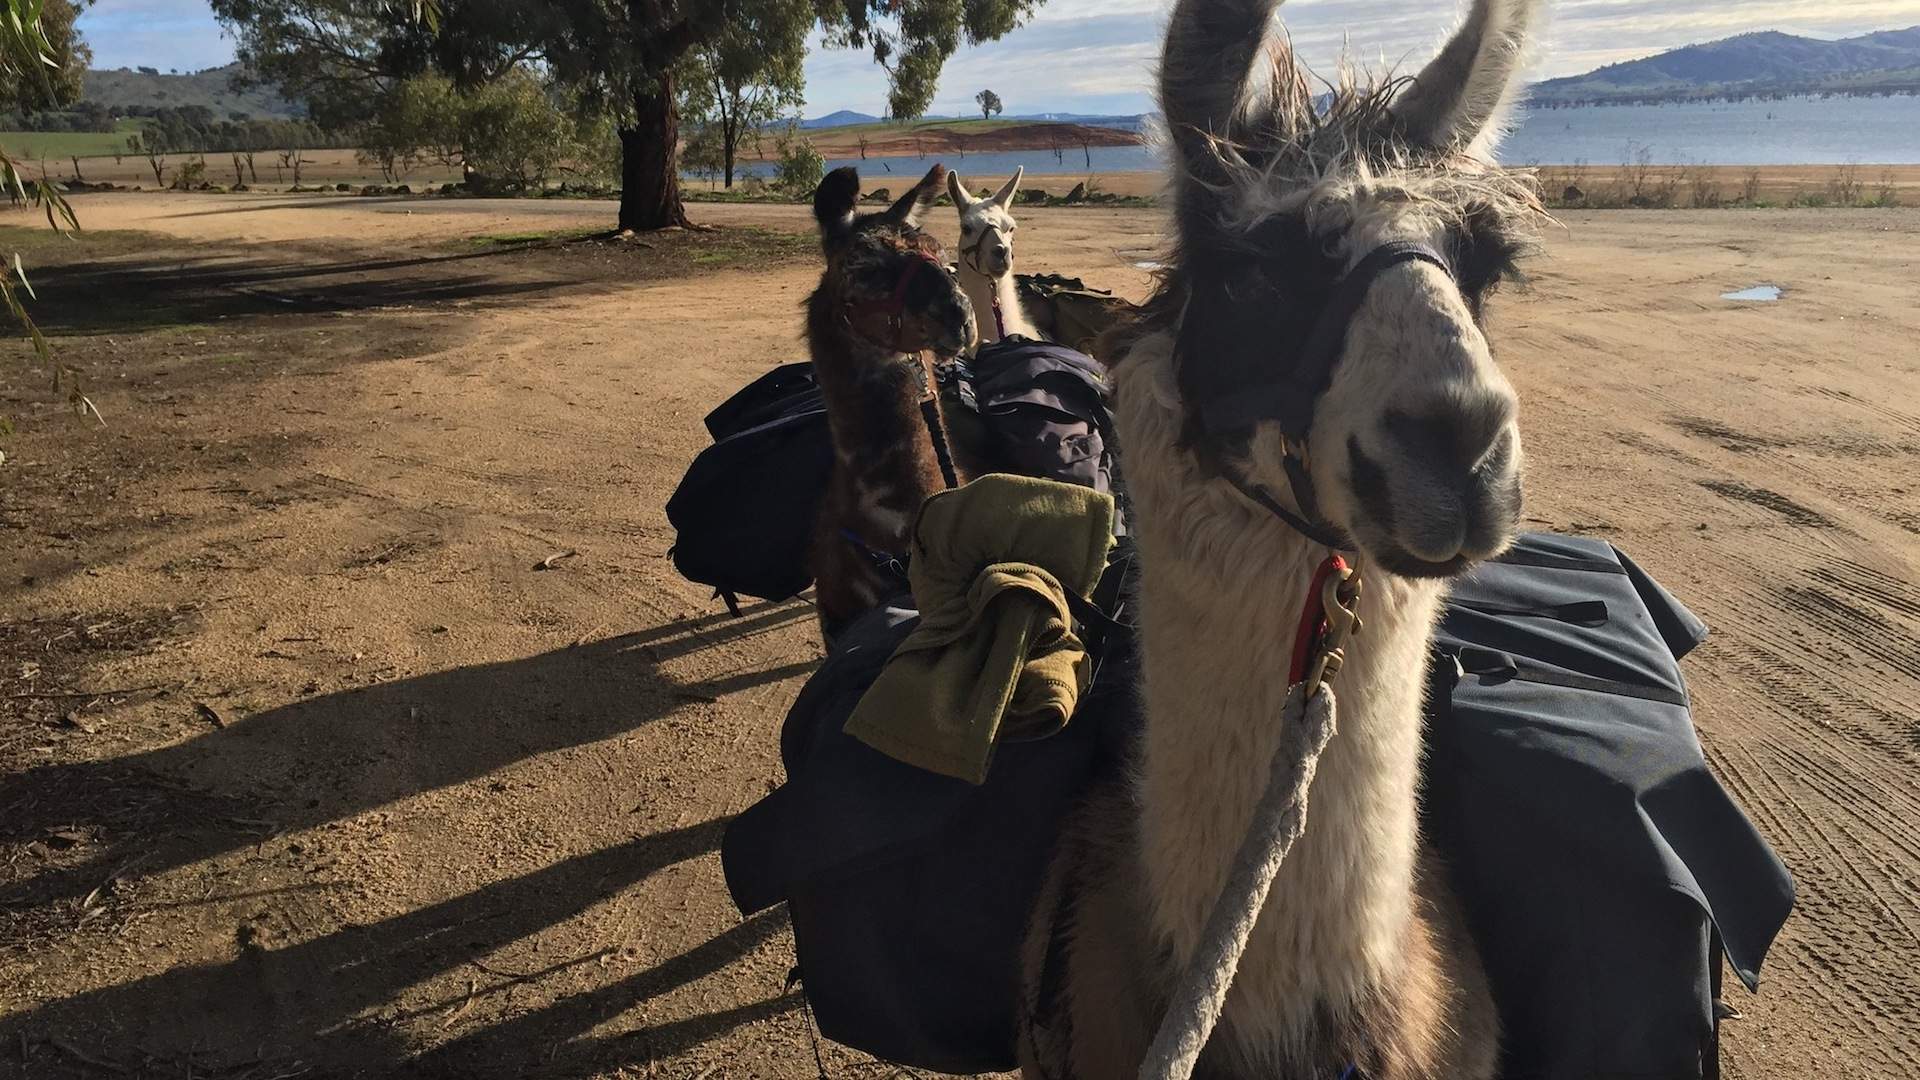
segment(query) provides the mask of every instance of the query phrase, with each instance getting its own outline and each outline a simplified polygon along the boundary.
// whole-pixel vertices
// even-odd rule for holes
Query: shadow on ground
[[[0,908],[18,909],[78,900],[115,878],[132,860],[146,876],[257,844],[263,836],[296,832],[357,815],[413,795],[479,778],[523,759],[612,737],[681,709],[804,673],[812,661],[689,684],[676,683],[659,668],[677,657],[811,618],[811,606],[792,603],[752,607],[741,620],[713,614],[508,662],[471,666],[294,701],[174,745],[110,760],[38,766],[11,778],[0,806],[0,845],[29,844],[58,831],[88,837],[81,858],[0,884]]]
[[[799,999],[786,995],[606,1036],[588,1034],[609,1020],[721,969],[775,938],[785,927],[783,914],[753,919],[634,975],[523,1012],[485,1007],[514,987],[605,959],[605,950],[557,961],[535,972],[501,972],[474,963],[495,950],[555,926],[666,868],[717,851],[723,819],[635,838],[384,920],[280,947],[264,944],[241,922],[232,961],[189,966],[45,1004],[0,1020],[0,1045],[27,1062],[134,1075],[234,1075],[252,1064],[313,1066],[308,1076],[518,1076],[608,1068],[678,1054],[744,1024],[794,1010]],[[104,762],[40,766],[11,778],[0,811],[0,841],[15,844],[56,831],[98,838],[78,861],[13,881],[0,890],[0,907],[11,913],[79,912],[131,861],[143,876],[236,851],[263,838],[342,820],[420,792],[474,779],[530,756],[607,738],[689,706],[788,677],[809,665],[789,665],[682,685],[659,670],[676,657],[811,618],[809,605],[756,605],[739,620],[716,614],[505,663],[478,665],[318,697],[264,712],[176,745]],[[411,987],[464,967],[472,995],[403,1012],[394,1005]],[[422,1057],[404,1028],[456,1035]],[[234,776],[252,781],[243,798],[224,789]],[[442,1021],[470,1009],[474,1015],[459,1027]],[[505,1012],[490,1026],[474,1018]]]
[[[157,975],[50,1003],[0,1021],[0,1037],[9,1049],[24,1048],[25,1064],[83,1065],[124,1074],[223,1076],[262,1063],[287,1075],[338,1076],[524,1076],[566,1064],[566,1071],[634,1064],[685,1051],[747,1023],[794,1009],[798,999],[781,997],[609,1036],[582,1038],[596,1026],[722,969],[759,948],[786,929],[783,913],[755,917],[690,950],[631,976],[455,1037],[419,1058],[401,1029],[425,1017],[438,1029],[469,1003],[601,958],[601,952],[568,959],[534,972],[505,973],[474,963],[490,952],[571,918],[609,894],[633,887],[663,868],[716,851],[725,822],[719,819],[635,839],[395,917],[282,948],[262,948],[241,934],[238,957],[230,962],[178,967]],[[433,1003],[408,1015],[383,1007],[412,986],[462,967],[471,973],[472,998]]]
[[[61,264],[37,271],[35,287],[41,298],[33,314],[44,330],[58,334],[122,333],[250,316],[329,313],[464,303],[493,303],[532,298],[582,288],[579,278],[536,270],[509,259],[523,248],[507,247],[450,254],[415,254],[390,258],[341,258],[331,252],[290,260],[259,257],[259,247],[228,251],[198,246],[165,252]]]

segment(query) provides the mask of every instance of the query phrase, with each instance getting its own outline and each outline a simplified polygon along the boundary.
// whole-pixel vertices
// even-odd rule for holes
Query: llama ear
[[[1024,172],[1024,166],[1017,166],[1015,172],[1009,179],[992,197],[992,201],[1004,209],[1010,205],[1017,191]]]
[[[834,170],[826,176],[818,186],[814,195],[814,213],[822,234],[823,243],[830,245],[849,230],[853,222],[860,191],[860,182],[857,170],[849,165]]]
[[[917,228],[919,216],[934,203],[948,174],[943,164],[935,164],[921,181],[885,212],[886,216],[900,225],[910,228]]]
[[[1231,137],[1246,108],[1249,81],[1257,59],[1266,53],[1296,76],[1292,58],[1283,41],[1269,47],[1269,25],[1280,0],[1177,0],[1168,22],[1158,76],[1158,94],[1166,130],[1187,174],[1200,178],[1218,178],[1215,139]]]
[[[969,209],[977,200],[967,189],[961,176],[957,171],[949,171],[947,177],[949,194],[958,209],[963,213]]]
[[[1463,25],[1390,108],[1400,136],[1415,147],[1432,150],[1459,149],[1489,155],[1504,131],[1505,115],[1516,99],[1517,80],[1540,5],[1539,0],[1475,0]]]

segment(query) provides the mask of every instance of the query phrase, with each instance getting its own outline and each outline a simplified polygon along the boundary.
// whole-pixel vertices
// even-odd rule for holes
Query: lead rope
[[[1331,684],[1343,661],[1345,640],[1358,629],[1359,575],[1334,554],[1316,572],[1303,619],[1287,696],[1282,715],[1283,735],[1272,762],[1269,779],[1196,950],[1180,980],[1139,1073],[1141,1080],[1188,1080],[1219,1019],[1240,960],[1280,867],[1304,830],[1308,793],[1318,762],[1336,729],[1336,704]],[[1340,1080],[1353,1076],[1351,1063]]]
[[[992,298],[991,309],[995,320],[998,339],[1004,340],[1006,336],[1004,317],[1000,300],[998,279],[985,273],[978,263],[978,254],[986,239],[988,233],[997,232],[996,227],[983,230],[980,237],[971,248],[965,247],[960,248],[963,261],[977,275],[988,282]]]

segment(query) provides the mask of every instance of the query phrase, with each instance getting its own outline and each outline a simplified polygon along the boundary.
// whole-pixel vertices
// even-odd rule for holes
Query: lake
[[[1920,164],[1920,96],[1878,98],[1792,98],[1780,100],[1656,105],[1589,106],[1522,111],[1520,124],[1502,148],[1500,159],[1510,165],[1622,165],[1644,147],[1657,164],[1771,165],[1776,164]],[[1052,150],[913,157],[828,160],[828,169],[853,164],[867,178],[895,173],[904,181],[919,178],[936,159],[972,175],[1003,176],[1018,166],[1039,175],[1084,175],[1157,170],[1158,163],[1147,147],[1094,147],[1089,154],[1076,147],[1056,155]],[[770,175],[771,164],[744,163],[741,175]]]

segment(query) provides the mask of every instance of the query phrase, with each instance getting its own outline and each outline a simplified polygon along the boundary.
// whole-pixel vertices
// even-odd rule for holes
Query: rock
[[[1064,201],[1069,204],[1076,204],[1085,202],[1088,197],[1086,184],[1082,182],[1076,184],[1066,197]]]
[[[1576,185],[1568,185],[1563,192],[1562,197],[1563,202],[1574,203],[1585,201],[1586,196],[1585,192],[1581,188]]]
[[[1029,189],[1020,191],[1015,202],[1022,205],[1034,205],[1043,204],[1049,199],[1049,195],[1044,190],[1036,189]]]
[[[410,185],[403,183],[395,186],[392,190],[392,194],[400,194],[404,195],[413,193]]]
[[[341,182],[336,184],[334,189],[339,192],[349,192],[353,189],[349,183]]]
[[[891,202],[892,198],[890,189],[886,188],[878,188],[869,194],[868,198],[873,201],[882,203]]]

